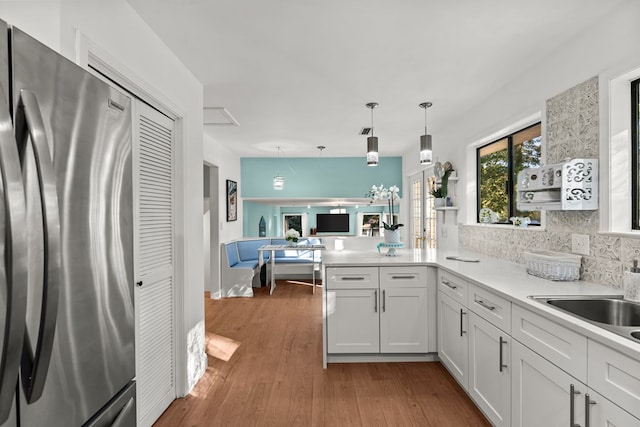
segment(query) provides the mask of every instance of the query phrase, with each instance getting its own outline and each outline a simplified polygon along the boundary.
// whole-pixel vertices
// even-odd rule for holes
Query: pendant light
[[[427,109],[432,106],[432,102],[424,102],[418,105],[425,110],[425,130],[424,134],[420,138],[420,164],[431,164],[433,155],[432,148],[432,136],[427,133]]]
[[[278,171],[275,177],[274,175],[273,182],[273,189],[276,190],[283,190],[284,186],[284,180],[283,176],[280,175],[279,170]],[[277,147],[278,151],[278,160],[279,162],[280,154],[280,148],[279,146]]]
[[[378,138],[374,136],[373,115],[373,109],[377,107],[379,103],[372,102],[365,104],[367,108],[371,109],[371,131],[372,135],[367,138],[367,166],[378,166]]]

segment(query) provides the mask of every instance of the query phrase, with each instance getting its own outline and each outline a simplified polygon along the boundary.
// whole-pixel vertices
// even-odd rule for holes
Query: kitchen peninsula
[[[615,425],[640,425],[640,341],[614,334],[594,324],[535,300],[530,296],[620,296],[621,290],[587,282],[555,282],[528,275],[525,266],[466,251],[444,252],[402,249],[397,257],[389,257],[374,250],[328,251],[324,254],[323,321],[323,363],[351,362],[440,361],[495,426],[523,425],[523,419],[534,420],[534,425],[563,425],[571,419],[613,420]],[[590,412],[573,410],[590,406]],[[461,259],[478,259],[478,262],[465,262]],[[539,399],[526,399],[535,394]],[[458,260],[446,258],[457,255]]]

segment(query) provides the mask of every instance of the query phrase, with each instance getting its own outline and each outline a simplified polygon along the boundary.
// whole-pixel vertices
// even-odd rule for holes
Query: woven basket
[[[522,253],[525,261],[527,273],[543,278],[554,281],[575,281],[579,279],[581,259],[581,256],[559,252],[547,251],[531,251]]]

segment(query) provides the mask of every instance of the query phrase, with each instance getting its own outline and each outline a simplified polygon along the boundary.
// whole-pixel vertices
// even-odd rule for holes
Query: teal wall
[[[381,157],[378,167],[370,167],[366,165],[366,159],[362,157],[326,158],[241,158],[241,198],[364,198],[373,185],[384,184],[385,188],[396,184],[400,189],[399,197],[402,197],[402,157]],[[278,173],[283,176],[285,182],[283,190],[273,190],[273,177]]]
[[[267,226],[266,231],[267,237],[282,237],[284,234],[282,228],[282,215],[286,213],[298,214],[308,212],[308,228],[316,228],[316,213],[329,213],[330,210],[337,207],[330,206],[294,207],[286,207],[248,201],[245,200],[243,210],[243,237],[258,237],[260,217],[264,217]],[[332,235],[356,235],[357,225],[357,212],[372,213],[383,213],[388,212],[388,207],[379,205],[375,206],[367,205],[362,205],[357,208],[354,206],[344,206],[346,213],[350,213],[350,229],[349,233],[326,233]],[[399,213],[399,206],[394,206],[394,213]],[[310,230],[306,230],[303,234],[308,235]],[[318,237],[324,234],[319,232]]]

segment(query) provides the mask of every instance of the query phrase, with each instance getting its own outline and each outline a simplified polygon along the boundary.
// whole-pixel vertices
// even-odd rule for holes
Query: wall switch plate
[[[581,234],[572,234],[572,252],[578,254],[586,255],[590,255],[590,239],[589,235]]]
[[[443,226],[441,228],[441,235],[443,238],[447,238],[448,236],[447,227]]]

